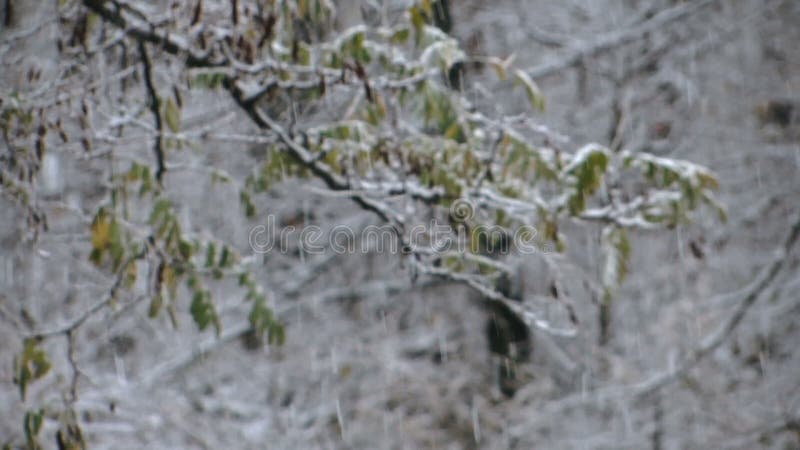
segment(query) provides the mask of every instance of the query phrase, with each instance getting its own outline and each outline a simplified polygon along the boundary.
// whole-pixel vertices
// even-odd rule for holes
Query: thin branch
[[[159,30],[151,23],[144,20],[145,15],[128,5],[124,5],[124,8],[119,8],[119,2],[110,2],[104,0],[83,0],[84,5],[100,16],[104,20],[113,24],[138,41],[143,41],[160,46],[169,53],[182,56],[186,58],[187,67],[206,66],[204,67],[221,66],[227,62],[223,59],[212,59],[210,52],[198,52],[190,48],[187,42],[165,30]],[[134,18],[129,15],[123,16],[123,10],[133,12]],[[114,7],[108,4],[113,3]]]
[[[190,353],[166,362],[159,365],[142,377],[137,384],[144,387],[148,387],[169,374],[179,371],[187,367],[223,345],[238,338],[251,329],[251,324],[246,320],[245,322],[229,327],[220,335],[208,340],[194,348]]]
[[[226,344],[239,338],[252,329],[250,323],[245,321],[228,327],[219,337],[211,338],[193,348],[190,352],[158,365],[139,380],[135,385],[147,387],[167,376],[177,373],[185,369],[220,349]],[[422,289],[437,285],[435,281],[413,284],[396,281],[365,283],[357,287],[334,288],[317,293],[312,297],[315,301],[326,302],[334,301],[356,297],[363,297],[373,293],[382,291],[385,296],[393,296],[403,292]],[[293,310],[298,307],[296,303],[284,308],[276,314],[280,318],[284,318]]]
[[[156,89],[153,82],[152,65],[144,41],[138,40],[138,46],[144,68],[144,78],[145,84],[149,97],[149,107],[153,115],[157,133],[154,139],[153,149],[156,159],[156,165],[155,178],[160,186],[162,183],[163,175],[165,171],[165,159],[163,145],[163,122],[160,112],[160,100]]]
[[[555,327],[523,304],[505,296],[498,291],[481,282],[479,278],[473,275],[455,272],[436,267],[424,266],[420,264],[418,266],[420,273],[430,275],[460,283],[468,286],[479,292],[486,299],[498,301],[502,303],[516,314],[530,327],[534,327],[551,334],[561,336],[575,336],[577,333],[575,329],[569,328],[561,328]]]
[[[670,371],[664,372],[636,384],[609,386],[579,392],[543,406],[542,410],[548,410],[548,413],[590,403],[594,403],[626,396],[634,400],[647,398],[684,376],[704,358],[722,345],[741,322],[748,311],[774,281],[781,270],[787,265],[788,257],[800,237],[800,214],[798,214],[783,244],[776,250],[774,260],[763,269],[756,279],[738,292],[729,295],[743,297],[732,314],[713,332],[707,336]],[[523,426],[511,432],[517,436],[527,432]]]
[[[9,35],[3,39],[0,43],[0,45],[13,45],[19,40],[30,37],[38,32],[43,28],[51,23],[56,21],[56,17],[52,17],[44,20],[24,30],[19,31]]]
[[[130,257],[120,265],[120,268],[117,273],[114,282],[110,288],[108,296],[87,309],[77,317],[66,324],[50,330],[35,332],[25,337],[24,339],[41,340],[60,335],[69,336],[91,317],[115,300],[125,277],[125,271],[129,264],[144,257],[145,253],[144,251],[136,255]]]
[[[573,50],[564,57],[557,60],[541,64],[527,70],[528,74],[533,78],[539,78],[554,74],[579,64],[584,60],[634,41],[645,35],[672,23],[683,19],[689,15],[715,3],[720,0],[704,0],[694,3],[687,3],[662,11],[643,23],[622,31],[610,33],[593,40],[591,44]]]
[[[798,215],[783,245],[777,249],[774,259],[759,275],[753,282],[741,291],[743,298],[733,313],[716,331],[709,335],[671,371],[657,375],[652,378],[641,383],[635,387],[634,395],[638,397],[644,397],[660,389],[679,378],[696,365],[706,356],[715,350],[725,341],[741,322],[749,310],[786,264],[789,255],[800,236],[800,215]]]
[[[0,319],[1,319],[11,325],[16,331],[20,331],[23,329],[23,325],[17,317],[9,312],[5,307],[5,303],[7,298],[3,295],[0,295]]]
[[[75,330],[71,330],[66,333],[68,350],[67,348],[67,358],[72,371],[69,393],[69,403],[74,403],[77,399],[77,391],[78,379],[81,373],[80,369],[78,368],[75,356]]]

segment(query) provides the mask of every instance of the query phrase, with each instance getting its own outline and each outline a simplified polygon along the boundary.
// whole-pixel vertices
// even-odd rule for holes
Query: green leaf
[[[240,204],[244,210],[244,214],[246,218],[251,218],[255,216],[256,212],[255,206],[252,201],[250,194],[244,190],[240,190]]]
[[[390,38],[390,43],[397,45],[401,45],[406,43],[410,35],[410,30],[404,27],[394,32]]]
[[[297,59],[298,57],[297,63],[304,65],[309,65],[311,57],[311,54],[309,46],[301,42],[298,46]]]
[[[99,266],[101,264],[102,260],[103,250],[95,248],[91,250],[89,257],[90,262],[92,262],[95,266]]]
[[[276,345],[280,346],[284,344],[285,340],[285,333],[283,325],[273,323],[269,328],[268,333],[268,344],[272,345]]]
[[[220,332],[220,322],[212,302],[211,301],[211,297],[209,292],[205,290],[197,290],[194,295],[190,308],[190,312],[196,324],[202,332],[208,325],[213,324],[218,335]]]
[[[520,69],[514,70],[514,79],[515,83],[522,84],[526,91],[529,101],[533,108],[543,112],[545,108],[545,100],[543,95],[538,86],[534,81],[527,73]]]
[[[447,139],[454,139],[460,135],[461,133],[461,128],[459,123],[457,122],[453,122],[445,131],[443,136]]]
[[[148,317],[153,318],[157,317],[163,304],[163,298],[161,293],[156,293],[153,297],[149,305],[148,312]]]
[[[336,125],[330,128],[323,130],[320,134],[323,138],[342,140],[348,140],[350,137],[350,127],[347,125],[341,124],[343,125]]]
[[[120,268],[125,252],[121,235],[120,227],[116,220],[112,220],[111,222],[109,244],[109,253],[112,259],[112,267],[115,272]]]
[[[688,220],[687,213],[695,209],[701,204],[709,205],[718,215],[720,221],[725,222],[727,218],[724,207],[715,199],[713,191],[719,190],[719,183],[713,173],[704,167],[687,161],[664,158],[645,153],[635,153],[623,152],[625,166],[638,169],[646,180],[660,190],[650,195],[653,203],[645,214],[645,218],[650,221],[654,219],[672,225]]]
[[[601,243],[605,258],[604,265],[604,270],[602,279],[604,287],[609,291],[621,283],[629,271],[630,243],[625,230],[614,226],[608,226],[604,228],[601,238]]]
[[[215,246],[213,242],[209,242],[207,245],[205,267],[211,267],[214,265],[215,259],[216,250]]]
[[[47,374],[51,367],[50,363],[45,352],[37,347],[37,341],[26,338],[22,352],[14,359],[14,383],[19,386],[22,400],[25,400],[27,389],[29,382],[37,380],[41,378]]]
[[[226,76],[224,73],[209,73],[205,72],[197,75],[191,80],[191,87],[194,88],[214,89],[221,86]]]
[[[266,305],[265,298],[261,295],[256,296],[256,297],[248,317],[250,324],[258,335],[262,334],[272,322],[272,312]]]
[[[130,261],[125,268],[124,276],[123,281],[123,286],[127,289],[131,289],[136,281],[138,273],[136,264],[134,261]]]
[[[585,208],[586,198],[592,195],[600,185],[608,165],[609,156],[607,149],[595,144],[590,144],[580,149],[574,156],[567,166],[562,170],[562,177],[571,179],[572,183],[573,192],[568,199],[568,208],[571,215],[579,215]]]
[[[164,198],[157,200],[153,207],[149,220],[149,225],[154,225],[158,223],[162,223],[164,217],[169,211],[171,206],[169,201]]]
[[[386,111],[384,106],[383,106],[382,102],[377,102],[375,103],[367,103],[363,113],[364,120],[371,125],[378,126],[385,116]]]
[[[411,6],[413,7],[409,8],[410,20],[414,28],[415,32],[415,37],[416,45],[419,45],[422,41],[423,34],[422,31],[425,24],[425,19],[422,11],[420,7],[416,6]]]
[[[179,131],[180,123],[180,110],[177,105],[172,98],[168,98],[165,104],[164,118],[166,123],[169,128],[173,133],[177,133]]]
[[[181,240],[178,245],[178,249],[181,256],[184,260],[190,259],[194,251],[194,248],[191,242],[183,240]]]
[[[26,442],[27,449],[42,449],[41,445],[38,441],[37,437],[44,421],[44,409],[38,409],[40,410],[26,412],[24,419],[24,431]]]
[[[177,296],[177,281],[176,272],[174,268],[168,264],[164,264],[161,269],[160,277],[163,284],[167,288],[167,292],[173,301]]]
[[[364,26],[354,27],[344,32],[343,41],[340,48],[342,55],[345,59],[348,56],[361,63],[366,64],[370,62],[371,57],[367,49],[364,45],[366,35]]]
[[[220,256],[219,261],[218,267],[223,268],[225,268],[229,266],[231,262],[231,256],[229,250],[227,246],[223,246],[222,249]]]
[[[254,294],[254,302],[249,315],[249,320],[253,331],[260,340],[266,331],[267,335],[267,340],[270,345],[283,345],[285,338],[285,331],[283,325],[276,321],[271,310],[266,305],[266,300],[263,295],[258,294]]]

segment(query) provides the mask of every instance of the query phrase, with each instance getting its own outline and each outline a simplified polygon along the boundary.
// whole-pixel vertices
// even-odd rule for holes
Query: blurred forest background
[[[800,449],[800,252],[793,246],[800,231],[800,3],[794,0],[400,1],[5,0],[0,7],[0,443],[10,448],[297,448]],[[275,216],[278,228],[317,226],[327,234],[338,225],[354,228],[447,219],[455,198],[466,198],[481,218],[515,217],[516,204],[493,195],[517,192],[501,184],[515,175],[514,156],[494,165],[497,144],[515,127],[562,176],[535,194],[546,198],[597,198],[552,209],[540,206],[532,223],[555,252],[502,259],[475,255],[478,265],[448,265],[414,249],[409,255],[382,251],[311,254],[296,246],[295,231],[288,251],[261,254],[251,248],[251,230]],[[715,181],[676,194],[692,205],[678,220],[613,212],[652,186],[623,177],[616,156],[653,154],[659,171],[680,159],[697,176],[707,168]],[[476,148],[476,184],[450,172],[414,172],[402,186],[395,175],[435,136],[445,148]],[[357,147],[396,140],[409,143],[402,164],[379,154],[373,171],[312,145],[314,133]],[[569,164],[583,154],[603,155],[601,168],[585,165],[590,186],[571,197]],[[453,101],[456,128],[429,123],[431,92]],[[489,277],[469,278],[467,267],[509,269],[511,289]],[[378,69],[381,38],[411,56]],[[425,120],[402,120],[403,94],[425,105]],[[694,209],[694,199],[715,188],[714,197],[723,207]],[[324,42],[338,43],[323,71]],[[655,194],[672,180],[653,179]],[[607,171],[602,183],[589,174]],[[297,159],[278,160],[282,150]]]

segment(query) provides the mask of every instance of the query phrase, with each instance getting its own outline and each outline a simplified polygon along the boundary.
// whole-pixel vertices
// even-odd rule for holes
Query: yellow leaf
[[[171,299],[174,300],[177,295],[177,279],[176,274],[173,268],[168,265],[164,265],[162,269],[161,277],[163,283],[166,287]]]
[[[124,284],[126,288],[130,289],[136,281],[137,275],[137,267],[135,262],[131,260],[127,265],[125,269]]]
[[[458,123],[454,121],[447,129],[444,134],[444,137],[448,139],[453,139],[457,137],[460,131],[460,127]]]
[[[506,73],[515,58],[515,53],[512,53],[509,57],[504,60],[496,57],[488,57],[487,63],[492,66],[495,70],[497,75],[500,80],[505,80],[507,76]]]
[[[544,97],[538,86],[532,78],[525,72],[522,70],[518,69],[514,71],[515,81],[520,83],[524,86],[530,102],[533,107],[543,112],[545,105]]]
[[[103,249],[109,244],[111,223],[106,212],[101,209],[96,216],[91,226],[91,238],[93,249]]]

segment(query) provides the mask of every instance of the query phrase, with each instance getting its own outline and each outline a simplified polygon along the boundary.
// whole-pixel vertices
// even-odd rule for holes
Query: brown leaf
[[[364,83],[365,94],[367,99],[370,103],[374,102],[374,98],[373,94],[372,89],[367,80],[364,80],[363,85]]]
[[[198,1],[194,9],[192,18],[191,25],[195,25],[196,24],[201,20],[202,12],[202,0],[198,0]]]
[[[694,257],[698,259],[703,259],[704,257],[704,252],[702,249],[701,245],[696,242],[696,241],[693,240],[689,242],[689,247]]]

